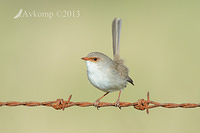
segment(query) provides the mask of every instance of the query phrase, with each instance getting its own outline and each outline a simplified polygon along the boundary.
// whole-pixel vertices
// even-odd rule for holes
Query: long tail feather
[[[113,44],[113,56],[114,60],[118,60],[120,56],[120,46],[119,42],[120,44],[120,39],[121,25],[122,22],[120,18],[115,18],[112,23],[112,30]]]

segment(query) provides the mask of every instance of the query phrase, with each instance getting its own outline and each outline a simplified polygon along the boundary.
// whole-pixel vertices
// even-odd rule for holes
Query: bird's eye
[[[96,57],[92,60],[97,61],[97,58]]]

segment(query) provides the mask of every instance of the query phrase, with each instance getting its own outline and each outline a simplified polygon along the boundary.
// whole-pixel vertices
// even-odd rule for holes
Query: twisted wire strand
[[[28,107],[43,106],[52,107],[57,110],[63,110],[66,108],[68,108],[74,106],[85,107],[94,106],[96,107],[95,103],[87,102],[71,102],[72,95],[70,95],[67,101],[65,101],[62,99],[57,99],[56,101],[38,102],[31,102],[33,101],[27,102],[17,102],[13,101],[7,102],[0,102],[0,107],[3,106],[30,106]],[[141,99],[140,99],[136,102],[130,103],[132,102],[119,102],[119,106],[121,110],[121,107],[126,107],[133,106],[135,109],[140,110],[146,110],[147,114],[149,114],[149,109],[158,107],[169,108],[179,108],[177,107],[184,108],[193,108],[200,107],[200,104],[190,103],[184,103],[180,104],[172,103],[162,103],[151,101],[149,95],[149,91],[147,94],[147,100]],[[115,103],[99,102],[97,109],[98,108],[102,107],[115,106]]]

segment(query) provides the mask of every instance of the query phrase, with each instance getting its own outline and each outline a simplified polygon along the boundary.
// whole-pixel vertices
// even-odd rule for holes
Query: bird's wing
[[[122,22],[120,18],[115,18],[112,23],[112,30],[113,44],[113,56],[114,60],[117,59],[115,60],[119,59],[120,53],[120,48],[119,44],[120,40],[121,24]]]
[[[134,85],[133,81],[128,75],[127,81],[133,85]]]

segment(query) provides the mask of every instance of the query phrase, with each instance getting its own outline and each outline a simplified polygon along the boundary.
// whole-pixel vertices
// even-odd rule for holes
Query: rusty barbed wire
[[[57,99],[56,101],[38,102],[16,102],[12,101],[8,102],[0,102],[0,107],[3,106],[27,106],[31,107],[38,106],[43,106],[52,107],[57,110],[63,110],[66,108],[74,106],[85,107],[94,106],[96,107],[95,103],[87,102],[71,102],[72,95],[70,95],[67,101],[65,101],[62,99]],[[169,108],[179,108],[177,107],[184,108],[193,108],[200,107],[200,104],[190,103],[184,103],[180,104],[172,103],[160,103],[152,101],[150,101],[149,92],[147,94],[147,100],[141,99],[140,99],[136,102],[133,103],[129,102],[119,102],[119,106],[121,110],[121,107],[126,107],[133,106],[135,109],[140,110],[146,110],[147,114],[149,114],[149,109],[158,107]],[[99,102],[97,109],[101,107],[115,106],[115,103]]]

